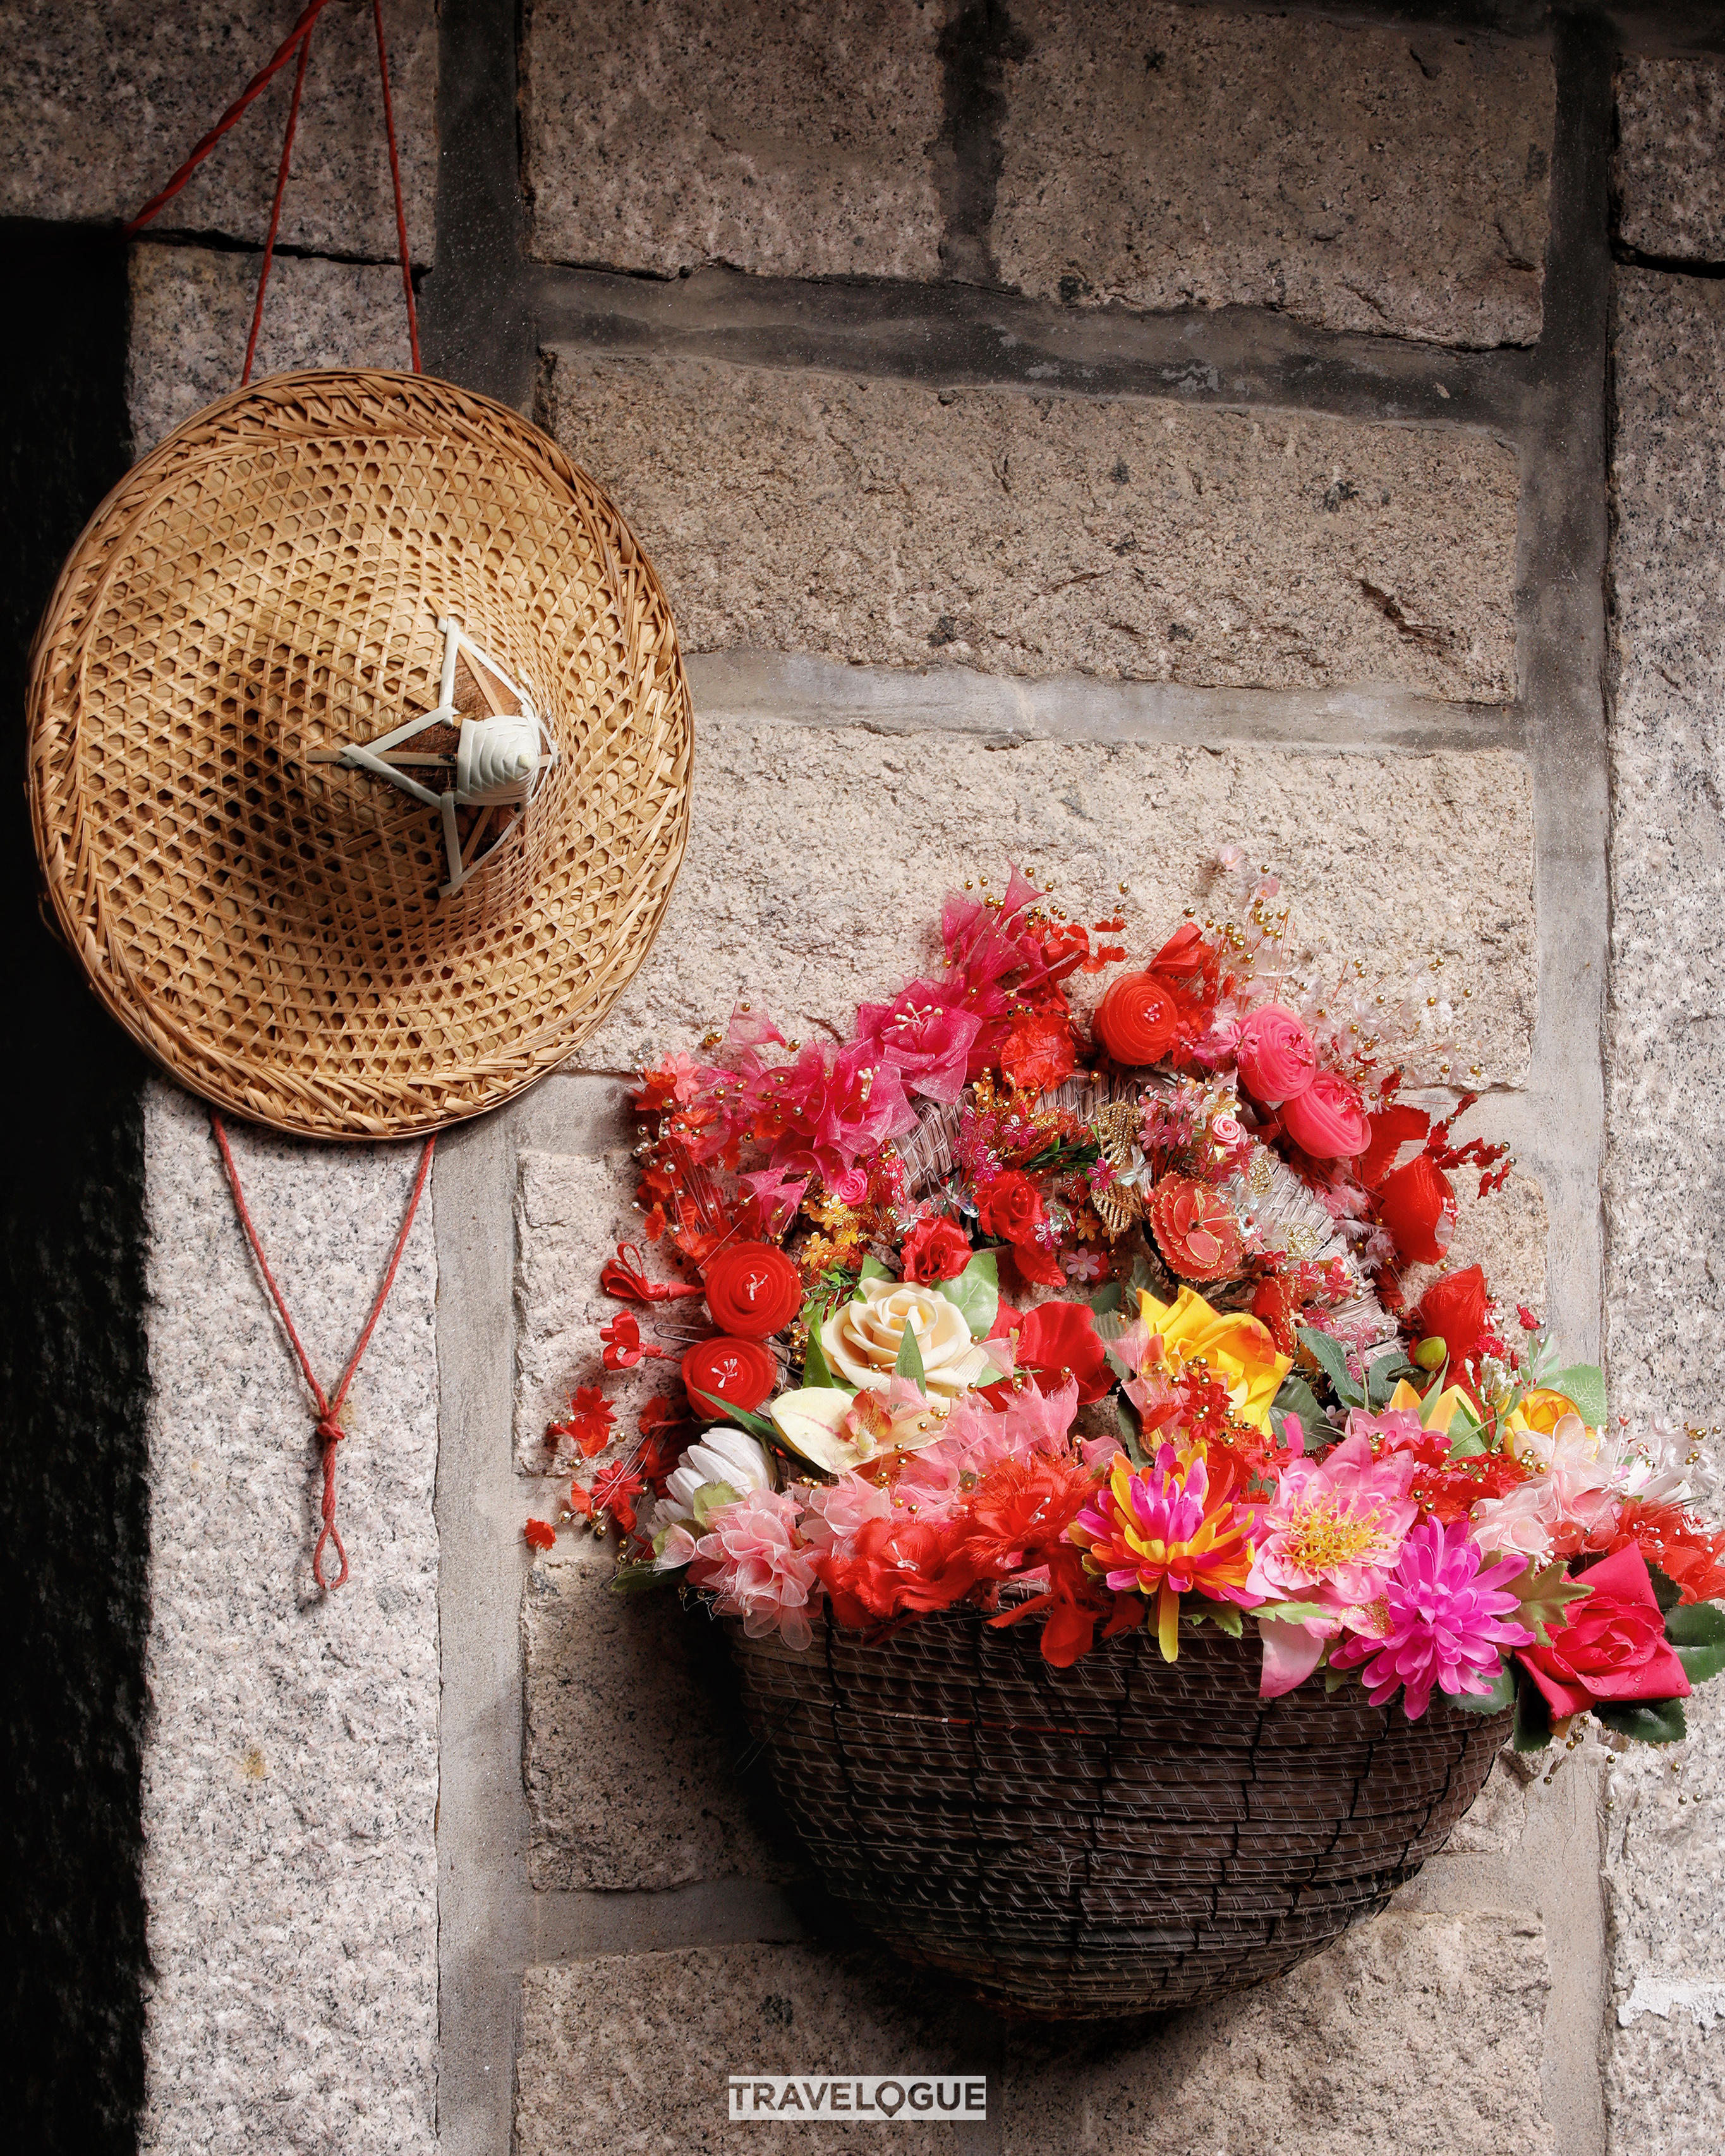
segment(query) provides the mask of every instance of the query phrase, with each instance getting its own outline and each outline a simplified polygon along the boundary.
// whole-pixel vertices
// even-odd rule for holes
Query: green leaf
[[[1516,1700],[1516,1683],[1513,1668],[1507,1663],[1502,1666],[1493,1684],[1483,1691],[1451,1696],[1451,1704],[1463,1710],[1485,1715],[1494,1715],[1507,1710]]]
[[[1568,1604],[1591,1593],[1584,1580],[1571,1580],[1565,1576],[1565,1561],[1558,1558],[1537,1573],[1530,1563],[1516,1590],[1522,1598],[1515,1620],[1532,1630],[1540,1645],[1549,1645],[1548,1627],[1563,1624]]]
[[[1336,1611],[1311,1601],[1291,1601],[1285,1603],[1261,1604],[1254,1610],[1255,1618],[1300,1625],[1314,1620],[1327,1619],[1334,1620]]]
[[[1119,1312],[1122,1306],[1122,1284],[1117,1279],[1106,1283],[1089,1298],[1091,1312],[1099,1314]]]
[[[1518,1753],[1534,1753],[1543,1749],[1551,1741],[1552,1724],[1549,1707],[1542,1693],[1524,1671],[1516,1669],[1516,1714],[1512,1748]]]
[[[1680,1604],[1681,1589],[1657,1565],[1648,1561],[1650,1580],[1661,1611],[1668,1613]]]
[[[691,1501],[691,1507],[700,1527],[706,1528],[713,1512],[725,1506],[737,1502],[740,1494],[730,1485],[721,1480],[699,1486]]]
[[[1280,1438],[1283,1423],[1291,1413],[1299,1419],[1308,1450],[1315,1445],[1325,1442],[1332,1427],[1325,1411],[1303,1376],[1291,1370],[1282,1383],[1271,1409],[1273,1426]]]
[[[663,1570],[653,1564],[625,1563],[619,1565],[610,1583],[611,1591],[622,1595],[638,1593],[680,1578],[680,1568],[672,1568]]]
[[[827,1363],[818,1327],[811,1327],[808,1335],[803,1371],[804,1387],[833,1388],[838,1383]]]
[[[1241,1614],[1238,1608],[1224,1604],[1217,1604],[1206,1613],[1222,1632],[1233,1638],[1241,1638],[1243,1630]]]
[[[1339,1399],[1343,1404],[1353,1408],[1364,1405],[1363,1395],[1348,1372],[1346,1354],[1340,1343],[1329,1336],[1309,1328],[1298,1328],[1297,1337],[1322,1368]]]
[[[770,1445],[778,1445],[783,1443],[775,1426],[767,1417],[691,1387],[691,1396],[708,1409],[715,1421],[740,1429]]]
[[[1134,1296],[1139,1292],[1148,1292],[1155,1296],[1158,1301],[1162,1299],[1154,1272],[1142,1255],[1134,1255],[1128,1274],[1127,1286]]]
[[[859,1295],[862,1281],[873,1278],[891,1279],[895,1277],[886,1265],[871,1255],[863,1260],[859,1274],[857,1286],[853,1292],[853,1300]]]
[[[1348,1683],[1354,1673],[1353,1669],[1338,1670],[1326,1666],[1323,1671],[1324,1683],[1327,1695],[1332,1694]]]
[[[1594,1715],[1605,1726],[1625,1736],[1649,1743],[1661,1744],[1681,1741],[1686,1735],[1686,1720],[1681,1699],[1673,1699],[1661,1702],[1597,1702],[1593,1708]]]
[[[1150,1464],[1149,1456],[1142,1446],[1139,1425],[1130,1405],[1122,1394],[1116,1393],[1111,1395],[1123,1448],[1132,1466],[1137,1470],[1147,1469]]]
[[[926,1390],[926,1375],[915,1329],[907,1321],[901,1333],[901,1343],[895,1364],[895,1374],[904,1378],[916,1385],[919,1391]]]
[[[1673,1646],[1692,1685],[1708,1681],[1725,1669],[1725,1613],[1709,1603],[1674,1607],[1666,1617],[1666,1637]]]
[[[1487,1448],[1476,1427],[1470,1428],[1463,1425],[1459,1435],[1450,1439],[1448,1454],[1450,1460],[1462,1460],[1479,1456],[1486,1453]]]
[[[1414,1369],[1398,1347],[1371,1363],[1367,1373],[1365,1389],[1368,1406],[1375,1409],[1387,1402],[1397,1383],[1403,1377],[1413,1377]]]
[[[998,1260],[995,1251],[988,1250],[974,1255],[961,1276],[937,1284],[936,1291],[961,1311],[974,1341],[986,1337],[993,1326],[999,1309]]]
[[[1604,1425],[1608,1414],[1604,1374],[1596,1365],[1577,1364],[1560,1370],[1544,1382],[1552,1389],[1562,1394],[1573,1403],[1586,1424],[1597,1430]]]

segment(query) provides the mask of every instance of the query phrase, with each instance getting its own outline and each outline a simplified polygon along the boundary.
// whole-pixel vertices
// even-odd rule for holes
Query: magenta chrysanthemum
[[[1426,1519],[1409,1531],[1385,1592],[1389,1625],[1381,1639],[1350,1635],[1329,1657],[1332,1669],[1359,1666],[1372,1704],[1382,1704],[1404,1686],[1405,1713],[1410,1721],[1424,1715],[1434,1688],[1452,1695],[1485,1691],[1495,1681],[1501,1668],[1502,1647],[1532,1645],[1534,1637],[1522,1625],[1502,1621],[1520,1605],[1511,1587],[1526,1568],[1519,1556],[1486,1567],[1465,1519],[1445,1527]]]

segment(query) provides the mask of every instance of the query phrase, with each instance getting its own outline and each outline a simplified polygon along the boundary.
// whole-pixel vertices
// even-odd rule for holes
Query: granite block
[[[1650,255],[1714,264],[1725,261],[1725,59],[1625,55],[1620,64],[1616,89],[1617,142],[1614,176],[1618,236],[1629,245]]]
[[[899,2118],[890,2125],[727,2123],[728,2074],[972,2073],[985,2068],[990,2025],[954,1997],[954,1989],[868,1953],[844,1953],[820,1945],[735,1947],[598,1957],[571,1964],[529,1969],[523,1981],[516,2120],[520,2156],[683,2156],[691,2149],[727,2152],[781,2147],[835,2156],[886,2146],[905,2156],[947,2156],[999,2144],[991,2135],[1001,2090],[990,2075],[990,2139],[979,2143],[973,2129]]]
[[[1672,1411],[1702,1425],[1716,1421],[1719,1368],[1725,1361],[1725,1153],[1719,1143],[1717,1072],[1725,1039],[1725,940],[1720,936],[1717,891],[1725,867],[1725,817],[1717,773],[1725,741],[1725,284],[1622,270],[1618,273],[1615,341],[1617,403],[1612,471],[1610,779],[1610,976],[1608,1006],[1606,1211],[1608,1353],[1619,1408]]]
[[[684,1609],[675,1584],[624,1597],[613,1591],[611,1553],[589,1543],[588,1553],[536,1562],[527,1579],[522,1609],[526,1720],[524,1772],[532,1824],[527,1873],[535,1888],[635,1891],[669,1888],[730,1876],[783,1881],[799,1868],[795,1851],[762,1833],[739,1779],[737,1762],[750,1751],[720,1634],[698,1612]]]
[[[147,2097],[140,2143],[146,2152],[421,2151],[434,2138],[437,2031],[438,1554],[432,1508],[438,1439],[435,1262],[430,1197],[423,1201],[394,1289],[353,1387],[338,1460],[338,1522],[352,1571],[339,1591],[321,1594],[310,1578],[321,1481],[311,1404],[239,1229],[203,1106],[157,1081],[146,1097],[150,1273],[151,1610],[146,1670],[154,1708],[143,1772],[144,1877],[155,1981],[147,2001]],[[229,1132],[254,1218],[316,1371],[331,1383],[351,1351],[393,1244],[417,1163],[418,1147],[301,1145],[234,1126]]]
[[[1154,2033],[1028,2031],[1012,2046],[1008,2070],[1005,2156],[1080,2148],[1088,2156],[1210,2156],[1238,2149],[1256,2156],[1493,2156],[1511,2146],[1532,2156],[1554,2148],[1540,2092],[1539,2062],[1549,1974],[1543,1927],[1532,1911],[1491,1907],[1452,1914],[1392,1912],[1354,1928],[1326,1952],[1286,1976],[1219,2005],[1168,2018]]]
[[[709,262],[788,276],[932,276],[942,229],[936,143],[943,123],[937,44],[948,6],[853,0],[820,8],[744,0],[721,11],[685,0],[534,0],[525,12],[521,64],[524,186],[530,206],[530,251],[538,258],[670,276]]]
[[[142,243],[131,252],[132,325],[126,380],[136,453],[141,456],[204,406],[239,387],[262,255]],[[284,256],[273,262],[253,377],[310,367],[381,367],[406,370],[412,362],[399,270]]]
[[[1550,54],[1537,45],[1457,35],[1434,26],[1349,27],[1286,13],[1226,13],[1168,4],[1122,8],[1098,0],[1014,8],[1019,42],[1004,63],[1004,157],[991,239],[1002,279],[1023,291],[1086,306],[1274,308],[1328,330],[1398,335],[1463,347],[1531,343],[1539,335],[1555,99]]]
[[[1387,682],[1430,696],[1499,703],[1515,697],[1517,458],[1509,446],[1478,433],[1010,392],[957,390],[685,360],[596,358],[562,347],[547,354],[540,420],[613,494],[663,577],[686,649],[784,649],[905,668],[962,665],[992,674],[1042,676],[1074,671],[1126,680],[1267,687]]]
[[[1052,883],[1054,901],[1080,921],[1122,916],[1121,942],[1133,954],[1155,949],[1194,903],[1202,918],[1217,845],[1232,839],[1285,875],[1295,910],[1294,948],[1345,950],[1392,996],[1434,952],[1455,988],[1458,1037],[1484,1075],[1515,1083],[1527,1068],[1535,998],[1531,806],[1525,764],[1507,751],[1404,757],[1029,741],[1006,747],[960,732],[882,737],[860,726],[814,726],[730,717],[701,722],[690,848],[655,949],[578,1056],[584,1068],[618,1070],[696,1045],[742,999],[768,1009],[791,1039],[849,1029],[858,1000],[892,989],[938,957],[932,927],[943,891],[978,877],[1003,890],[1010,861]],[[1420,848],[1384,847],[1386,802],[1418,802]],[[1096,978],[1076,976],[1073,988],[1081,1009],[1099,992]],[[1434,870],[1434,862],[1471,861],[1465,882]]]
[[[0,214],[105,222],[135,217],[275,50],[303,10],[301,0],[183,0],[173,8],[141,8],[124,0],[8,0],[3,13],[9,64],[0,74]],[[400,260],[371,8],[331,6],[316,24],[279,237],[282,245],[376,260]],[[261,244],[268,228],[295,69],[287,64],[158,217],[157,231],[213,234]],[[388,0],[384,24],[410,250],[416,264],[434,260],[436,168],[437,12],[435,0]]]

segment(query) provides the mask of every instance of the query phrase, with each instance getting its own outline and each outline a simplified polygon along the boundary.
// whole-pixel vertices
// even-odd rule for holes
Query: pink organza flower
[[[896,1069],[906,1090],[947,1106],[957,1101],[964,1088],[971,1050],[982,1028],[982,1018],[963,1007],[963,993],[951,982],[911,981],[890,1004],[862,1004],[857,1010],[857,1038],[876,1043],[884,1059]]]
[[[1332,1618],[1284,1621],[1260,1614],[1259,1623],[1263,1650],[1262,1697],[1276,1697],[1302,1682],[1317,1665],[1325,1639],[1336,1637],[1348,1625],[1358,1630],[1361,1612],[1382,1596],[1419,1507],[1405,1495],[1416,1464],[1406,1455],[1375,1461],[1366,1435],[1353,1431],[1318,1462],[1296,1456],[1283,1471],[1276,1496],[1260,1515],[1255,1533],[1255,1554],[1249,1585],[1267,1601],[1317,1602],[1334,1611]]]
[[[888,1518],[893,1507],[889,1491],[849,1471],[840,1474],[834,1483],[810,1488],[801,1530],[809,1543],[820,1548],[829,1548],[854,1536],[868,1520]]]
[[[814,1567],[819,1552],[801,1539],[797,1530],[802,1505],[793,1493],[757,1489],[709,1516],[709,1532],[696,1545],[687,1574],[692,1584],[714,1593],[718,1613],[742,1616],[747,1636],[759,1639],[777,1631],[793,1650],[806,1650],[813,1642],[809,1607],[819,1605],[820,1589]]]
[[[884,1060],[876,1044],[858,1040],[839,1049],[829,1061],[821,1046],[810,1044],[778,1078],[774,1096],[789,1120],[772,1147],[773,1166],[799,1166],[812,1158],[829,1185],[854,1166],[861,1156],[914,1127],[916,1116],[906,1096],[896,1069]]]
[[[1486,1552],[1520,1554],[1533,1563],[1543,1563],[1554,1551],[1567,1557],[1580,1550],[1594,1533],[1614,1526],[1623,1493],[1612,1488],[1614,1463],[1597,1457],[1599,1440],[1573,1414],[1562,1418],[1551,1438],[1532,1440],[1537,1455],[1543,1455],[1543,1469],[1502,1497],[1484,1499],[1473,1507],[1470,1521],[1474,1538]]]
[[[1520,1556],[1486,1566],[1464,1519],[1445,1527],[1428,1518],[1410,1529],[1385,1592],[1386,1621],[1380,1638],[1349,1635],[1330,1656],[1332,1668],[1360,1666],[1371,1703],[1382,1705],[1404,1687],[1404,1712],[1409,1721],[1423,1717],[1435,1688],[1454,1696],[1487,1690],[1501,1673],[1503,1648],[1532,1645],[1535,1635],[1520,1623],[1506,1621],[1520,1605],[1513,1587],[1526,1568]]]

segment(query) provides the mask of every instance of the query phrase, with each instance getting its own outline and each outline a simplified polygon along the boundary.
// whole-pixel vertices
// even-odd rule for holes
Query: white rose
[[[906,1326],[913,1330],[924,1371],[924,1389],[932,1404],[942,1409],[978,1380],[989,1363],[986,1352],[973,1342],[968,1323],[957,1306],[929,1287],[876,1277],[863,1281],[857,1297],[840,1306],[827,1318],[821,1330],[821,1346],[830,1372],[847,1384],[883,1393],[889,1391]]]

